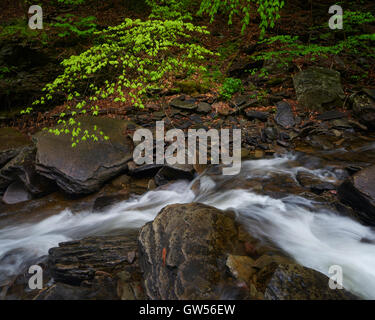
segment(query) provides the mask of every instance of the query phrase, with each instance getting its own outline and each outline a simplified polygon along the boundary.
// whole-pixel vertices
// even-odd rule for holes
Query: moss
[[[200,93],[201,94],[208,92],[210,88],[209,83],[208,81],[204,81],[201,83],[197,81],[193,80],[184,80],[182,81],[176,81],[175,86],[181,91],[179,92],[185,93],[191,95]]]

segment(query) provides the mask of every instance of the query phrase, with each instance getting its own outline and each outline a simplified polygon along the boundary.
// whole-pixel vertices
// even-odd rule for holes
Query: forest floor
[[[261,68],[263,61],[251,61],[253,55],[278,50],[279,43],[267,44],[259,43],[259,20],[254,16],[244,34],[241,34],[241,20],[234,18],[232,26],[227,24],[227,16],[218,16],[211,24],[208,18],[196,18],[195,24],[208,26],[210,34],[199,39],[202,44],[214,52],[219,52],[220,56],[205,61],[208,71],[203,75],[182,80],[175,78],[173,74],[164,84],[166,88],[162,93],[148,98],[145,104],[152,106],[166,104],[176,97],[175,92],[197,97],[212,102],[219,102],[217,113],[224,115],[232,111],[230,101],[220,101],[219,91],[224,80],[229,77],[240,78],[243,84],[242,94],[256,95],[261,98],[278,95],[284,96],[294,107],[298,107],[292,79],[293,75],[308,66],[317,65],[338,70],[341,74],[341,79],[344,90],[347,95],[367,87],[375,87],[375,59],[370,57],[358,57],[352,54],[344,54],[334,57],[319,57],[311,60],[311,55],[297,57],[288,63],[288,67],[281,70],[271,63],[268,68],[270,72],[266,78],[250,72],[252,68]],[[72,55],[81,53],[92,45],[92,40],[82,41],[75,39],[61,40],[54,29],[47,24],[54,21],[59,14],[73,13],[79,17],[96,16],[98,29],[119,24],[125,17],[146,19],[149,13],[141,2],[123,1],[118,0],[105,3],[97,0],[96,5],[83,5],[73,9],[61,6],[47,5],[43,7],[46,24],[44,32],[48,34],[48,44],[40,44],[40,49],[38,42],[43,43],[43,37],[41,32],[31,45],[60,61]],[[323,45],[340,40],[341,35],[334,35],[329,41],[324,38],[330,31],[328,27],[329,13],[326,1],[314,1],[311,6],[297,1],[289,1],[281,13],[281,18],[274,29],[270,30],[268,36],[284,35],[297,36],[303,43],[308,44],[312,41]],[[48,110],[36,110],[30,116],[20,115],[18,109],[2,120],[2,125],[19,127],[23,131],[31,134],[44,127],[55,124],[57,116],[67,105],[57,103],[55,107]],[[134,111],[131,103],[115,103],[112,97],[100,102],[100,114],[115,117],[128,118]],[[9,0],[0,14],[0,21],[4,24],[17,20],[26,20],[26,8],[16,1]],[[365,4],[354,0],[350,5],[350,10],[375,12],[375,4],[369,1]],[[264,98],[262,104],[255,110],[268,111],[275,107],[274,103]],[[375,33],[375,25],[365,26]],[[312,26],[328,25],[324,28],[317,29]],[[149,112],[148,107],[143,112]],[[314,118],[313,112],[309,117]]]

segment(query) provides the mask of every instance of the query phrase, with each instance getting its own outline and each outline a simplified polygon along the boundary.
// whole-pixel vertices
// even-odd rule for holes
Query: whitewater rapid
[[[139,228],[147,222],[152,221],[160,210],[169,204],[199,202],[224,210],[231,209],[235,211],[238,219],[252,235],[271,242],[291,256],[299,263],[328,275],[329,268],[333,265],[341,265],[343,272],[343,284],[345,288],[364,298],[375,299],[375,238],[375,232],[372,228],[364,226],[352,219],[316,205],[313,201],[299,196],[291,195],[279,199],[275,199],[267,195],[258,194],[251,190],[229,187],[239,181],[276,173],[287,174],[294,178],[298,171],[304,170],[328,181],[336,180],[334,172],[327,169],[311,169],[290,165],[294,158],[289,156],[279,158],[245,161],[242,165],[241,173],[237,176],[223,176],[219,174],[204,173],[191,182],[179,181],[169,185],[166,189],[150,191],[141,196],[133,197],[112,207],[104,212],[83,212],[75,214],[68,210],[35,223],[11,225],[0,227],[0,284],[39,257],[46,255],[50,247],[56,247],[59,243],[88,236],[120,233],[128,229]],[[199,180],[198,189],[194,188]]]

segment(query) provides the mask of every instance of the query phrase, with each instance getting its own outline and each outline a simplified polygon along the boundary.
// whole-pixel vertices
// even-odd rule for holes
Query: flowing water
[[[297,172],[303,170],[331,182],[336,180],[335,172],[332,168],[324,169],[304,167],[295,162],[295,156],[290,156],[243,162],[241,174],[237,176],[223,176],[215,172],[207,172],[196,178],[193,182],[179,181],[170,185],[166,189],[150,191],[145,194],[120,203],[103,212],[83,212],[75,214],[68,210],[33,223],[21,223],[0,227],[0,283],[19,271],[34,259],[47,254],[49,248],[57,246],[61,242],[93,235],[113,234],[128,229],[139,228],[147,222],[153,220],[159,211],[168,204],[179,203],[200,202],[222,209],[231,209],[235,211],[238,219],[252,235],[271,242],[291,256],[302,265],[315,269],[328,275],[329,266],[338,265],[342,267],[344,279],[344,287],[364,298],[375,299],[375,244],[375,231],[369,227],[364,226],[350,218],[317,204],[314,200],[291,194],[274,197],[254,191],[247,183],[256,179],[273,179],[276,174],[286,175],[294,179]]]

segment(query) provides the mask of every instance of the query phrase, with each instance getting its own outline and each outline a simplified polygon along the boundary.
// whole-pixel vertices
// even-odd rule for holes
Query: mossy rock
[[[205,93],[209,91],[210,87],[207,81],[200,83],[196,81],[192,80],[185,80],[181,81],[176,81],[175,86],[179,89],[181,93],[192,95],[200,93],[201,94]]]

